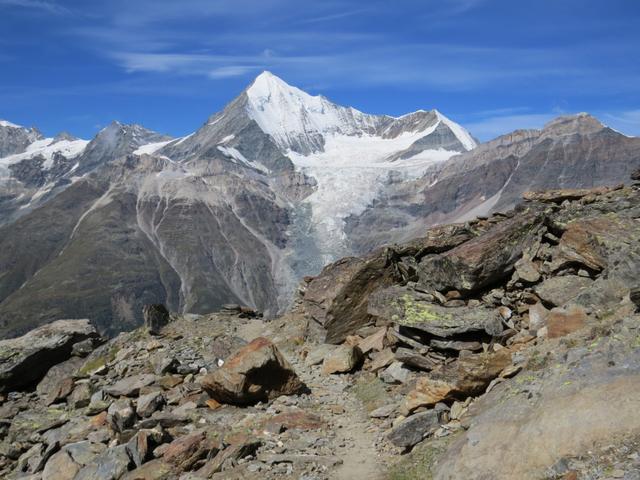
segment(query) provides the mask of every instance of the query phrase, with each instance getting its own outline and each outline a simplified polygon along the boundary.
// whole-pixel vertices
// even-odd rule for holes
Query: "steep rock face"
[[[388,242],[423,237],[427,226],[455,219],[465,220],[485,212],[508,208],[517,202],[524,188],[583,186],[623,180],[637,157],[638,139],[624,137],[584,115],[559,119],[540,131],[519,131],[478,147],[469,133],[434,109],[396,117],[366,114],[308,94],[265,72],[220,113],[214,114],[195,133],[175,140],[135,125],[110,124],[88,143],[65,134],[42,140],[35,131],[4,125],[0,127],[22,137],[7,141],[8,156],[0,158],[0,220],[3,250],[0,255],[0,321],[3,335],[18,333],[55,318],[89,316],[90,305],[100,305],[97,323],[102,332],[114,333],[140,323],[141,304],[161,302],[180,312],[206,312],[232,301],[274,315],[286,308],[300,279],[338,258],[372,250]],[[358,283],[357,276],[345,284],[345,293]],[[364,302],[356,311],[366,317]],[[69,285],[86,298],[81,302]],[[406,267],[415,274],[417,265]]]
[[[0,119],[0,158],[15,154],[23,153],[29,145],[42,138],[42,134],[37,129],[28,129]]]
[[[357,250],[366,251],[370,246],[368,231],[387,230],[378,236],[378,241],[402,241],[419,232],[423,225],[469,220],[476,216],[509,209],[516,205],[525,191],[558,188],[592,187],[624,182],[640,162],[640,139],[627,137],[606,127],[591,116],[580,114],[572,117],[563,117],[551,122],[539,131],[518,131],[483,144],[472,151],[456,156],[435,166],[421,179],[394,185],[376,204],[372,205],[360,215],[349,218],[347,230]]]

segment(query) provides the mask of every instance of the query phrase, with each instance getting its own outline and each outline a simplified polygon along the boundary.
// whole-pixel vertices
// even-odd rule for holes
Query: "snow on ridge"
[[[446,160],[459,153],[442,149],[432,150],[425,150],[410,158],[393,161],[386,160],[391,156],[410,147],[415,141],[432,132],[437,127],[438,123],[424,131],[415,133],[406,132],[395,138],[390,139],[369,135],[357,136],[337,135],[327,137],[324,151],[305,156],[291,151],[288,155],[298,170],[316,179],[318,188],[304,201],[310,204],[312,212],[312,222],[318,235],[320,249],[325,263],[333,261],[340,256],[348,254],[346,243],[347,237],[345,232],[346,220],[349,216],[362,214],[379,194],[392,175],[397,179],[409,181],[422,177],[432,165]]]
[[[0,120],[0,125],[1,127],[20,128],[25,128],[21,126],[5,120]]]
[[[69,159],[74,158],[83,153],[89,141],[85,140],[60,140],[56,142],[54,138],[44,138],[46,139],[37,140],[27,147],[26,151],[21,153],[8,156],[0,159],[0,165],[9,165],[17,163],[23,160],[33,158],[40,155],[45,159],[43,166],[44,169],[50,169],[53,165],[53,158],[54,154],[59,153]]]
[[[477,145],[477,143],[469,133],[469,132],[458,124],[452,121],[440,113],[439,111],[435,110],[435,112],[439,120],[451,129],[454,134],[462,144],[467,151],[474,149]]]
[[[340,133],[345,135],[360,133],[362,127],[374,126],[378,117],[365,114],[353,108],[337,106],[322,96],[313,96],[296,87],[291,86],[268,71],[258,76],[246,92],[248,100],[247,110],[250,117],[255,120],[263,131],[273,137],[280,146],[286,149],[296,137],[318,134],[324,135]]]
[[[155,142],[141,146],[132,153],[138,155],[149,154],[149,155],[153,154],[168,144],[174,142],[176,139],[170,139],[170,140],[158,142]]]

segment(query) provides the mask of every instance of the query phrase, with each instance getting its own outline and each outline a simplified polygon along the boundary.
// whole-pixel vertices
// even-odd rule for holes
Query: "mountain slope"
[[[425,224],[430,225],[470,220],[476,217],[511,208],[518,203],[524,191],[554,188],[575,188],[608,185],[624,182],[630,173],[640,165],[640,139],[623,135],[607,127],[590,115],[581,114],[553,120],[540,130],[520,130],[483,144],[472,151],[463,153],[435,166],[423,177],[415,181],[403,183],[360,215],[349,218],[347,232],[354,240],[354,249],[363,252],[378,244],[404,240],[421,235]],[[372,236],[371,230],[380,234]]]
[[[213,115],[194,133],[175,140],[135,125],[113,123],[71,152],[62,148],[52,154],[53,168],[43,153],[10,164],[0,185],[0,250],[0,336],[12,335],[59,317],[94,317],[103,332],[112,334],[139,323],[142,303],[160,302],[179,312],[208,312],[228,303],[240,303],[274,315],[286,309],[301,277],[318,272],[328,262],[393,241],[421,235],[427,225],[511,206],[525,188],[569,186],[590,186],[625,179],[638,156],[638,139],[623,137],[585,116],[562,119],[539,131],[516,132],[479,146],[470,134],[436,110],[416,112],[399,117],[366,114],[307,94],[265,71],[222,111]],[[3,160],[25,154],[41,137],[38,131],[6,126]],[[47,144],[61,147],[78,141],[66,136]]]

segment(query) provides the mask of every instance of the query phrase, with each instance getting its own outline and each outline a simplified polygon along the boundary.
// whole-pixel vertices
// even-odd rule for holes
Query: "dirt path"
[[[295,366],[297,372],[320,401],[320,405],[326,408],[324,416],[330,423],[329,429],[335,434],[331,437],[331,442],[335,455],[343,461],[332,474],[331,478],[337,480],[383,480],[385,476],[386,466],[375,446],[376,433],[370,429],[372,425],[365,407],[346,387],[351,385],[349,381],[345,376],[337,375],[325,375],[321,373],[321,366],[307,366],[299,360]],[[331,413],[332,409],[336,409],[338,413]],[[344,409],[342,413],[340,407]]]

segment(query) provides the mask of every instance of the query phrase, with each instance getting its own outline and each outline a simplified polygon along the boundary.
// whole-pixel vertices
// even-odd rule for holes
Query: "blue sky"
[[[554,116],[588,110],[607,124],[627,134],[640,136],[640,2],[636,0],[250,0],[57,0],[0,0],[0,117],[24,125],[35,125],[49,135],[64,129],[88,139],[113,118],[177,136],[191,132],[232,99],[263,70],[270,70],[295,86],[367,112],[398,115],[419,109],[436,108],[460,123],[483,141],[518,128],[539,127]]]

